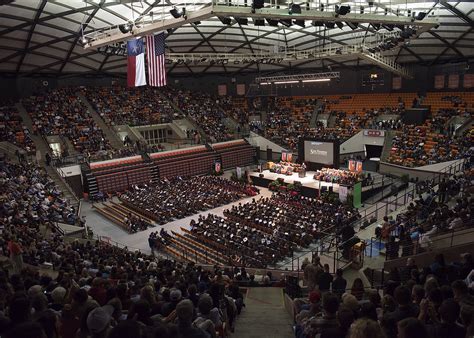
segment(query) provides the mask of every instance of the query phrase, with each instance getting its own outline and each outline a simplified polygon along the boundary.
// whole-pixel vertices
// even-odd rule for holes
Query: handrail
[[[57,167],[53,167],[53,170],[57,169],[57,175],[60,179],[61,181],[66,187],[69,191],[69,192],[78,203],[79,203],[79,199],[76,195],[72,188],[67,182],[61,174],[61,173],[64,174],[62,168]]]
[[[447,231],[442,231],[434,235],[434,237],[430,238],[429,246],[431,247],[438,243],[442,241],[450,240],[450,244],[448,246],[444,246],[436,249],[447,249],[457,245],[459,245],[454,243],[455,239],[465,236],[468,234],[474,233],[474,229],[471,228],[473,222],[471,221],[459,228],[455,229],[450,229]],[[420,251],[421,247],[418,243],[407,246],[401,247],[400,246],[398,254],[396,258],[390,259],[388,254],[385,255],[385,261],[389,261],[404,258],[412,257],[424,252],[428,252],[431,250]],[[374,243],[379,243],[379,247],[383,240],[379,238],[375,237],[371,237],[370,241],[367,245],[368,249],[370,246],[370,251],[368,253],[367,257],[373,257],[373,250],[372,250]],[[406,255],[400,254],[405,248],[409,248],[410,255]]]

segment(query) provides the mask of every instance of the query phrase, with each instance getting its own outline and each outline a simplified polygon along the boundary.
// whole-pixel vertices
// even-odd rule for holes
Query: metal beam
[[[447,40],[436,33],[432,31],[429,31],[429,33],[433,36],[437,38],[444,43],[447,47],[451,49],[459,55],[459,56],[464,57],[464,56],[454,45],[447,41]]]
[[[457,16],[464,21],[472,28],[474,28],[474,21],[467,15],[461,11],[444,0],[440,0],[439,3],[444,7],[455,15]]]
[[[77,36],[73,41],[67,54],[59,70],[58,69],[58,73],[61,73],[68,62],[71,55],[78,42],[81,37],[81,33],[83,30],[83,25],[87,26],[89,23],[94,17],[102,5],[105,1],[106,0],[101,0],[100,5],[93,10],[90,14],[86,20],[81,26],[78,32],[77,31]]]
[[[27,51],[31,41],[31,39],[35,30],[36,25],[41,14],[45,6],[46,6],[47,0],[42,0],[42,1],[37,11],[34,19],[30,28],[27,39],[26,38],[25,46],[20,59],[17,64],[16,71],[16,73],[18,73],[25,58],[27,53],[25,52]]]

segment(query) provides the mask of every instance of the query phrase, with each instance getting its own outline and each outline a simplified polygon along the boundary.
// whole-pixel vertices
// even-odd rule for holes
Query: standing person
[[[329,271],[329,266],[328,264],[324,264],[324,271],[319,275],[318,282],[319,288],[321,292],[326,292],[330,290],[331,283],[333,282],[333,278]]]
[[[347,285],[347,280],[343,278],[343,270],[339,268],[336,272],[336,276],[332,283],[332,289],[333,293],[334,293],[340,297],[341,297],[344,292],[345,292]]]
[[[10,253],[10,259],[13,266],[14,273],[20,273],[23,267],[23,258],[22,256],[23,250],[20,244],[17,242],[15,237],[13,237],[8,243],[8,249]]]
[[[52,159],[50,154],[48,153],[46,153],[45,157],[46,165],[49,166],[50,166],[51,162]]]
[[[439,201],[440,203],[444,203],[446,201],[447,193],[447,189],[448,187],[445,178],[443,178],[441,182],[439,184],[438,189],[439,197]]]

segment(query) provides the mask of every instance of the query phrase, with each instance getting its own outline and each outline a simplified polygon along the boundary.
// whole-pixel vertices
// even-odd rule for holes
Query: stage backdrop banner
[[[287,158],[287,153],[283,151],[282,150],[281,157],[281,161],[286,162]]]
[[[245,84],[237,84],[236,87],[237,95],[241,96],[245,95]]]
[[[346,202],[347,198],[348,191],[348,187],[339,185],[339,198],[341,202]]]
[[[348,165],[349,171],[354,172],[356,168],[356,161],[352,160],[349,160]]]
[[[287,153],[287,162],[292,162],[292,158],[293,154],[291,153]]]
[[[357,161],[356,164],[356,171],[360,173],[361,171],[362,173],[363,163],[361,161]]]
[[[354,208],[360,208],[361,206],[361,198],[362,186],[361,182],[359,182],[354,185],[353,196],[353,204]]]

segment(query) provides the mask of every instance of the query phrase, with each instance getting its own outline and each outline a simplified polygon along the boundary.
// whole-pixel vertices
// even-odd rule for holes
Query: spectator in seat
[[[429,338],[428,333],[426,328],[424,324],[419,320],[415,318],[406,318],[398,323],[398,338]]]
[[[345,306],[341,305],[337,313],[337,317],[338,327],[323,329],[321,334],[321,338],[346,338],[350,328],[355,319],[353,311]]]
[[[375,338],[384,338],[386,337],[381,328],[377,322],[369,319],[360,319],[356,321],[351,325],[349,338],[368,338],[366,337]]]
[[[355,296],[358,301],[362,300],[364,295],[364,286],[361,278],[356,278],[353,283],[351,289],[351,294]]]
[[[399,286],[395,289],[394,296],[395,300],[398,306],[395,311],[385,313],[382,320],[382,322],[388,337],[397,337],[397,323],[405,318],[414,317],[418,317],[419,310],[416,305],[411,302],[411,290],[404,286]]]
[[[454,299],[462,306],[460,307],[469,306],[474,307],[474,297],[469,294],[469,290],[465,282],[461,280],[457,280],[452,283],[451,286],[453,290],[454,295]]]
[[[198,307],[199,312],[197,318],[193,321],[193,326],[197,327],[208,333],[212,338],[216,337],[216,329],[222,327],[222,322],[220,318],[219,311],[216,307],[213,307],[213,302],[211,297],[206,294],[202,294],[199,300]]]
[[[457,338],[463,338],[466,336],[466,332],[465,328],[461,326],[456,323],[460,313],[460,307],[458,303],[453,299],[448,299],[444,301],[439,309],[440,319],[441,317],[441,323],[435,324],[433,328],[433,332],[432,336],[438,338],[444,337]]]
[[[194,327],[192,325],[194,313],[194,308],[192,302],[189,300],[183,300],[178,303],[176,307],[177,325],[170,329],[170,336],[178,338],[208,338],[206,334],[202,329]]]
[[[322,333],[323,330],[325,330],[338,327],[338,323],[336,315],[339,307],[339,301],[337,296],[331,293],[324,294],[322,304],[323,310],[322,314],[312,317],[303,323],[304,333],[306,336],[313,337],[318,334]]]

